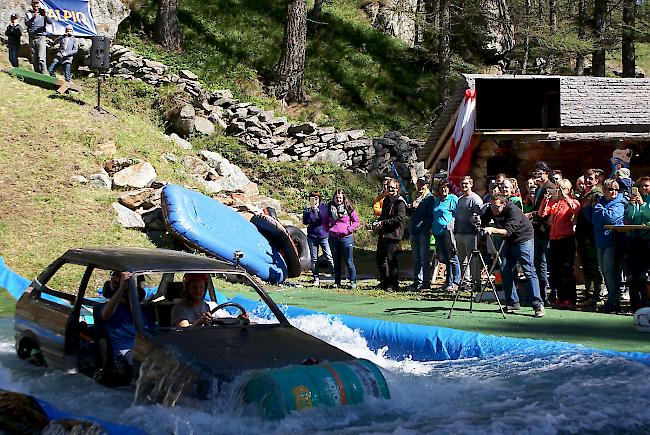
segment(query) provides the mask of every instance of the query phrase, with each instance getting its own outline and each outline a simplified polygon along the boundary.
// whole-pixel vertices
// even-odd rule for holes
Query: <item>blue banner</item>
[[[40,0],[41,5],[46,11],[47,16],[52,20],[53,24],[47,26],[48,34],[53,35],[64,35],[66,25],[72,25],[74,34],[76,36],[86,37],[93,36],[97,34],[96,26],[91,13],[89,0]]]

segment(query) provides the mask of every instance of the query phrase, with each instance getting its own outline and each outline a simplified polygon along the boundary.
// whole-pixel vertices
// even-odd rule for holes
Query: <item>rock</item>
[[[355,140],[349,141],[344,144],[343,149],[347,151],[349,150],[353,150],[364,149],[372,148],[372,141],[369,139],[358,139],[360,140]]]
[[[113,207],[117,214],[117,219],[120,224],[125,228],[136,229],[145,229],[145,224],[142,218],[139,214],[116,202],[112,204]]]
[[[185,156],[182,161],[184,167],[185,167],[189,174],[198,176],[202,179],[206,178],[211,169],[211,167],[205,162],[199,158],[194,156]]]
[[[98,149],[92,154],[96,156],[112,155],[116,153],[117,152],[117,148],[116,147],[115,142],[111,141],[98,145]]]
[[[91,175],[88,179],[88,185],[94,188],[105,190],[110,190],[112,186],[111,180],[108,174],[104,171]]]
[[[323,162],[332,163],[340,165],[347,160],[347,155],[344,151],[340,150],[325,150],[317,153],[311,158],[309,160],[313,162]]]
[[[82,184],[88,184],[89,182],[89,181],[86,177],[79,175],[72,175],[71,178],[71,180],[77,183]]]
[[[228,162],[228,160],[226,159],[219,153],[206,150],[202,150],[197,153],[202,160],[206,162],[208,166],[218,171],[220,166],[223,161]]]
[[[215,112],[212,112],[208,117],[208,118],[215,126],[220,128],[222,130],[226,130],[228,126],[228,125],[225,120],[222,119],[220,115]]]
[[[148,231],[162,231],[166,230],[165,222],[163,216],[163,212],[161,207],[156,207],[142,213],[141,216],[146,227]]]
[[[133,191],[127,192],[123,194],[118,197],[118,202],[131,210],[135,210],[140,208],[147,209],[154,207],[154,202],[153,198],[155,194],[156,190],[151,188],[144,188]]]
[[[123,158],[118,158],[114,159],[111,159],[104,162],[103,168],[109,175],[113,175],[113,174],[122,170],[134,164],[135,163],[133,159]]]
[[[193,81],[197,81],[198,80],[198,76],[191,71],[189,70],[180,70],[179,73],[180,78],[189,80]]]
[[[306,123],[298,125],[292,126],[288,128],[287,133],[294,136],[298,133],[302,133],[306,135],[310,135],[316,131],[316,124],[312,123]]]
[[[169,137],[172,141],[176,143],[179,148],[183,149],[188,150],[192,149],[192,144],[188,141],[182,138],[175,133],[172,133]]]
[[[336,136],[336,135],[332,133],[333,134],[323,134],[321,137],[322,142],[327,143],[329,143],[335,140]]]
[[[161,157],[165,160],[169,162],[174,163],[178,161],[177,157],[173,153],[167,152],[165,153],[163,153]]]
[[[336,133],[336,129],[333,127],[320,127],[319,129],[318,127],[317,134],[320,135],[328,135]]]
[[[347,132],[348,136],[351,140],[356,140],[361,138],[364,136],[365,132],[364,130],[351,130]]]
[[[48,418],[46,413],[36,399],[30,396],[14,392],[4,391],[0,391],[0,427],[3,433],[12,434],[39,434],[48,425]]]
[[[149,186],[154,181],[157,176],[155,169],[149,162],[142,162],[122,170],[114,174],[113,179],[114,186],[122,187],[141,188]]]
[[[209,136],[213,135],[215,132],[215,128],[213,123],[208,119],[200,116],[196,116],[194,120],[194,127],[195,133],[198,133]]]
[[[226,129],[226,133],[227,135],[236,136],[244,132],[245,132],[245,126],[244,122],[233,122],[228,125]]]
[[[349,137],[347,133],[348,132],[340,132],[335,134],[335,143],[340,144],[338,143],[343,143],[348,141]]]

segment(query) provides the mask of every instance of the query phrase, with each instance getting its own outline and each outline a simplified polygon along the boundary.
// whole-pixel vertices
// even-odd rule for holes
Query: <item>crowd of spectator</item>
[[[544,162],[537,162],[522,192],[516,179],[500,173],[490,183],[483,199],[474,192],[474,180],[468,175],[458,182],[458,196],[447,179],[433,183],[427,178],[417,178],[413,201],[408,201],[397,179],[387,177],[372,209],[377,219],[371,226],[377,237],[376,262],[380,289],[400,291],[398,275],[401,240],[410,236],[413,259],[413,282],[407,289],[413,291],[430,290],[432,282],[432,250],[435,245],[435,259],[446,267],[444,291],[455,292],[462,286],[476,293],[489,278],[490,265],[500,272],[508,311],[522,309],[516,283],[520,280],[526,289],[524,302],[532,307],[537,318],[545,315],[545,306],[570,309],[599,310],[606,313],[622,312],[621,295],[628,290],[631,310],[650,305],[648,287],[650,236],[650,176],[643,176],[633,183],[629,169],[624,167],[617,169],[611,178],[605,179],[603,170],[589,169],[573,183],[558,170],[553,170]],[[314,283],[319,285],[318,248],[324,252],[334,277],[335,285],[340,286],[342,276],[341,261],[346,264],[351,288],[356,288],[356,273],[353,257],[353,233],[360,225],[358,214],[343,192],[338,190],[328,204],[323,203],[320,192],[310,194],[310,206],[304,210],[303,221],[307,225]],[[576,281],[576,261],[581,268],[585,289],[579,302]]]

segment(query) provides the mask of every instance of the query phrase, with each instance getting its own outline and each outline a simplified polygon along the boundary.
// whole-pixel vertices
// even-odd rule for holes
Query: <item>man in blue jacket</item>
[[[47,47],[46,24],[52,24],[52,20],[46,14],[46,10],[40,6],[40,1],[32,1],[32,12],[26,13],[25,22],[29,36],[29,41],[31,49],[31,58],[34,71],[40,73],[45,73],[46,69],[46,51]]]
[[[78,43],[76,39],[73,35],[73,29],[72,25],[67,25],[65,34],[57,40],[59,44],[59,49],[56,56],[48,70],[50,75],[54,78],[56,76],[55,72],[59,65],[64,65],[65,80],[69,82],[71,79],[71,66],[74,56],[78,50]]]

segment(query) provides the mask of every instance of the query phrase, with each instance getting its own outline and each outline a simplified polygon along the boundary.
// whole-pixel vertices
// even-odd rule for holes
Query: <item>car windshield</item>
[[[252,323],[280,323],[269,304],[265,301],[268,297],[260,286],[252,281],[245,273],[234,271],[195,272],[191,271],[181,271],[183,272],[145,273],[138,276],[144,276],[144,281],[141,285],[145,291],[145,296],[140,305],[147,327],[161,329],[178,327],[178,316],[174,313],[185,312],[199,313],[207,308],[212,311],[219,307],[214,313],[215,319],[237,318],[242,315],[241,306]],[[197,280],[199,291],[192,290],[192,282]]]

